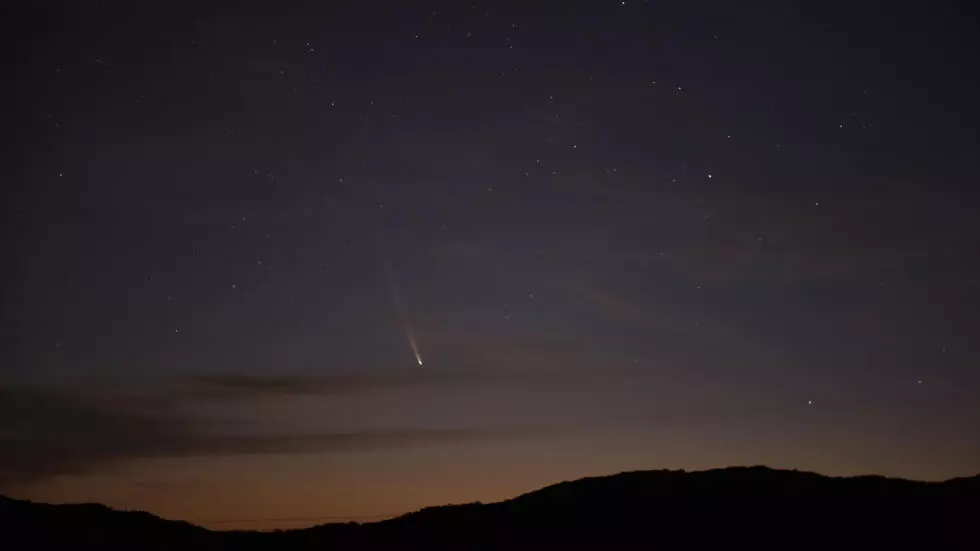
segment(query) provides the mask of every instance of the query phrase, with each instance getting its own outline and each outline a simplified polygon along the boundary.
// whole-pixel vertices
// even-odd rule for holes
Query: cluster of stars
[[[251,181],[248,186],[279,186],[288,191],[306,187],[324,186],[331,192],[338,190],[349,196],[350,210],[363,219],[344,227],[330,218],[337,214],[326,209],[320,211],[307,200],[284,201],[287,222],[269,222],[264,220],[263,206],[239,216],[225,214],[214,223],[225,230],[222,245],[229,245],[229,249],[253,247],[257,250],[248,250],[247,255],[263,254],[264,258],[255,259],[254,264],[263,270],[244,271],[231,268],[217,275],[211,290],[223,290],[226,295],[247,296],[256,289],[253,278],[257,272],[273,281],[270,287],[287,284],[286,275],[299,270],[286,268],[283,250],[266,245],[264,250],[255,242],[270,241],[275,231],[282,249],[291,248],[289,238],[278,238],[288,232],[291,224],[306,224],[316,230],[303,230],[312,233],[328,228],[323,234],[324,241],[335,239],[329,232],[343,233],[355,243],[359,232],[366,234],[374,230],[364,230],[370,224],[397,224],[393,221],[434,216],[440,232],[463,240],[477,231],[467,227],[468,218],[478,218],[478,208],[489,212],[500,204],[508,204],[506,214],[517,213],[540,222],[540,227],[547,227],[551,216],[543,206],[540,212],[528,217],[520,201],[521,192],[538,198],[546,194],[541,189],[560,189],[551,197],[559,209],[561,200],[569,200],[561,185],[567,181],[570,189],[576,177],[612,195],[632,185],[652,190],[651,211],[662,198],[658,194],[668,187],[673,194],[693,193],[710,189],[702,195],[710,200],[745,183],[746,176],[739,169],[738,157],[755,145],[771,159],[789,155],[796,148],[802,150],[806,145],[790,132],[779,134],[728,123],[720,123],[697,137],[716,143],[716,149],[700,146],[696,138],[680,156],[673,157],[673,153],[650,152],[649,157],[658,157],[646,167],[640,160],[606,147],[605,141],[614,141],[617,137],[614,131],[603,133],[601,128],[606,121],[590,121],[585,109],[576,106],[596,104],[606,108],[615,103],[617,97],[635,94],[654,105],[648,112],[635,107],[637,118],[654,118],[649,114],[658,109],[673,113],[699,95],[710,93],[710,86],[689,75],[672,75],[641,68],[623,78],[624,85],[614,95],[596,91],[593,96],[575,98],[577,93],[587,96],[590,92],[580,92],[575,86],[583,85],[598,90],[603,77],[598,68],[583,63],[576,76],[577,85],[569,86],[563,83],[540,82],[541,71],[524,65],[520,58],[508,55],[499,59],[505,70],[500,72],[495,65],[491,74],[506,75],[513,80],[514,97],[524,95],[518,100],[510,100],[521,105],[507,105],[500,112],[534,112],[537,116],[519,119],[521,128],[532,128],[520,136],[496,136],[496,143],[512,141],[517,144],[494,160],[491,175],[475,174],[468,183],[461,184],[459,178],[427,175],[415,178],[408,170],[389,173],[374,167],[395,162],[389,158],[389,141],[412,140],[414,127],[403,121],[421,113],[427,115],[438,110],[423,98],[397,97],[399,93],[373,89],[361,95],[346,94],[336,84],[337,78],[319,65],[314,69],[309,68],[330,50],[319,37],[311,37],[306,40],[291,42],[289,47],[274,48],[276,55],[287,49],[287,55],[261,68],[261,78],[277,84],[280,95],[292,78],[296,78],[299,84],[309,82],[322,92],[330,82],[333,89],[314,99],[303,108],[343,108],[330,111],[330,121],[342,120],[345,115],[358,122],[326,129],[317,138],[342,138],[323,142],[344,144],[325,148],[316,155],[322,155],[336,165],[314,170],[298,179],[294,174],[296,164],[289,155],[270,155],[271,160],[241,157],[234,169]],[[657,235],[644,235],[648,240],[639,245],[644,263],[651,266],[646,273],[654,275],[642,292],[676,293],[691,302],[691,310],[709,311],[708,301],[724,287],[698,273],[697,278],[689,277],[681,284],[663,274],[684,270],[686,260],[701,253],[694,239],[684,241],[692,233],[707,232],[714,224],[723,225],[724,216],[713,216],[699,207],[690,213],[676,214],[677,219],[684,217],[684,223],[665,222]],[[458,46],[465,40],[471,49],[474,43],[485,41],[498,51],[503,46],[510,50],[524,43],[524,29],[531,25],[521,26],[516,22],[501,21],[498,29],[492,30],[476,27],[455,27],[442,23],[442,15],[433,10],[427,24],[421,23],[414,29],[400,28],[397,37],[399,44],[414,52],[429,47],[427,42],[435,42],[437,38]],[[758,256],[782,254],[790,256],[796,251],[779,251],[780,245],[792,242],[780,228],[750,227],[738,236],[740,246],[749,245],[752,254]],[[830,221],[842,204],[832,190],[826,193],[821,189],[816,192],[809,190],[793,195],[792,208],[810,218]],[[834,124],[838,130],[868,129],[870,119],[860,110],[838,108],[814,125],[841,144],[859,132],[835,132]],[[535,293],[525,292],[529,288],[537,289],[544,297],[536,307],[552,301],[550,290],[521,282],[521,287],[509,290],[514,306],[504,301],[502,316],[499,308],[500,302],[492,303],[490,316],[497,322],[501,319],[514,327],[525,321],[520,304],[528,304],[518,298],[524,294],[529,302],[535,300]],[[322,251],[306,242],[315,240],[306,235],[296,239],[305,241],[295,249],[304,251],[295,262],[298,266],[310,265],[340,272],[347,267],[347,261],[333,256],[325,261]],[[344,156],[358,157],[344,150],[348,134],[355,134],[362,130],[373,138],[380,136],[376,150],[360,155],[368,159],[349,160]],[[61,160],[62,165],[44,166],[44,177],[50,180],[53,173],[60,179],[71,181],[79,177],[75,166]],[[432,215],[430,206],[456,193],[467,196],[467,200],[458,202],[478,205],[472,212],[452,212],[454,208],[464,210],[445,199],[446,207]],[[105,71],[115,66],[112,56],[102,55],[83,60],[89,70]],[[227,139],[245,139],[237,136],[248,121],[236,121],[232,125],[220,120],[213,128],[230,135]],[[52,126],[61,136],[63,116],[39,115],[39,124],[45,125],[45,132],[52,132]],[[145,89],[134,95],[140,107],[129,107],[150,113],[154,107],[147,105],[153,97]],[[175,335],[182,335],[181,327],[173,327],[173,318],[167,318],[167,325],[157,325],[154,334],[164,340],[168,329]],[[693,314],[684,321],[686,327],[700,327],[703,318],[705,328],[700,331],[706,334],[713,320]],[[938,378],[933,376],[914,378],[905,373],[900,383],[907,386],[911,379],[918,385],[924,385],[924,378],[930,381],[929,387],[936,387]],[[620,220],[603,220],[602,224],[624,234],[634,230],[627,224],[619,227]],[[859,95],[854,87],[865,85],[858,81],[841,95],[868,97],[868,89],[861,86]],[[616,267],[607,267],[612,263],[600,258],[605,251],[599,251],[593,261],[615,276]],[[403,191],[408,186],[417,186],[432,198],[421,199]],[[172,303],[174,295],[184,300],[183,289],[167,287],[166,303]],[[238,201],[235,187],[224,188],[221,194],[233,205]],[[535,270],[548,265],[540,249],[534,249]],[[649,216],[652,225],[675,214],[659,212]],[[876,275],[868,278],[866,284],[888,286],[887,281]],[[474,4],[473,9],[477,17],[490,18],[490,12]],[[582,209],[577,213],[582,220],[601,208]],[[774,211],[771,217],[761,206],[763,222],[768,223],[780,214]],[[389,114],[381,123],[367,115],[379,112]],[[619,203],[632,208],[630,196],[623,192]],[[462,164],[455,159],[448,158],[440,162],[450,167]],[[284,275],[268,276],[274,265],[279,267]],[[372,179],[361,175],[369,175],[372,169],[385,177]],[[821,406],[826,408],[831,401],[819,394]],[[472,149],[489,149],[486,139]],[[641,181],[635,174],[651,174],[649,181]],[[246,256],[243,265],[250,266],[254,256]],[[719,40],[719,32],[709,32],[711,40]],[[430,125],[452,127],[456,121]],[[773,153],[772,148],[781,149],[785,143],[787,152]],[[435,148],[448,148],[454,144],[438,143]],[[807,406],[815,406],[816,400],[812,398],[806,400]],[[570,234],[580,228],[560,228]],[[59,66],[53,72],[61,78],[62,70]],[[586,128],[599,127],[592,136]],[[62,340],[57,340],[54,347],[62,349]],[[284,104],[290,102],[279,95],[278,100]],[[738,234],[738,227],[732,226],[732,235]],[[317,271],[317,277],[324,278],[324,271]],[[480,125],[472,122],[466,131]],[[462,171],[480,170],[467,166]],[[528,231],[526,219],[521,231]],[[624,0],[618,4],[624,8],[628,3]],[[752,246],[753,236],[756,243],[766,246]],[[278,39],[272,39],[272,45],[279,45]],[[449,103],[449,97],[436,103]],[[241,293],[228,293],[228,287]],[[947,347],[941,347],[941,353],[946,355]],[[670,123],[680,126],[679,118]],[[535,124],[548,129],[538,131]],[[263,48],[268,48],[268,42],[263,39]],[[305,183],[298,184],[295,180],[309,180]],[[382,184],[373,184],[372,180],[381,180]],[[438,138],[446,143],[452,139]],[[691,178],[687,177],[689,162]],[[672,195],[663,193],[668,201]],[[666,181],[676,185],[665,186]],[[266,191],[273,197],[275,191]],[[155,281],[151,274],[147,280]],[[192,332],[191,325],[184,328]],[[253,178],[248,177],[249,167]],[[235,235],[229,236],[228,228]],[[583,228],[589,222],[582,221]],[[153,300],[159,302],[159,294]],[[370,256],[362,251],[361,256]]]

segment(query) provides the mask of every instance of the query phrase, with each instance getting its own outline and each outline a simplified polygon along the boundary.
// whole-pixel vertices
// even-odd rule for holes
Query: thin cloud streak
[[[519,438],[549,434],[568,428],[553,426],[426,428],[325,432],[297,434],[222,434],[217,424],[204,419],[189,417],[165,401],[152,408],[135,403],[85,398],[65,392],[16,388],[0,388],[0,418],[7,420],[0,431],[0,486],[54,475],[83,473],[117,462],[136,459],[199,456],[258,454],[300,454],[333,453],[451,444],[473,441]],[[296,382],[283,379],[268,385],[278,389],[293,389]],[[253,381],[252,388],[261,385]]]

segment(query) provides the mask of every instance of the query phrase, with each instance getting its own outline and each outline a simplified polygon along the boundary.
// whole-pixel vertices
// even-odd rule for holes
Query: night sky
[[[699,469],[752,463],[822,472],[942,479],[980,472],[980,215],[977,29],[974,15],[939,2],[484,2],[363,2],[292,5],[271,1],[260,8],[126,13],[102,6],[7,12],[4,19],[8,124],[3,166],[3,331],[0,364],[0,493],[50,502],[96,501],[223,528],[278,528],[341,519],[367,520],[440,503],[501,500],[561,480],[635,469]]]

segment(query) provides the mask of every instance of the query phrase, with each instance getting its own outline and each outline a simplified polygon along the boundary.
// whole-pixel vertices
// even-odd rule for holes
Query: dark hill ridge
[[[138,511],[117,511],[100,504],[91,503],[56,505],[9,499],[0,495],[0,549],[109,549],[122,548],[123,543],[133,542],[132,549],[173,549],[187,542],[194,542],[214,535],[206,529],[186,522],[165,520],[146,512]]]
[[[637,471],[560,483],[499,503],[431,507],[390,520],[365,524],[327,524],[306,529],[274,532],[214,532],[182,522],[167,521],[146,513],[114,511],[100,505],[47,505],[0,498],[0,549],[172,549],[176,547],[219,549],[799,549],[980,549],[980,476],[939,482],[921,482],[873,476],[837,478],[803,472],[774,470],[763,467],[741,467],[697,472],[669,471]]]

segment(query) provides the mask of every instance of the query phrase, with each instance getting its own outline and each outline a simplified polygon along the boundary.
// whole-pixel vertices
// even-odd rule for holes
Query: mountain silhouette
[[[212,531],[184,522],[168,521],[144,512],[121,512],[97,504],[49,505],[0,497],[0,549],[305,549],[468,549],[479,550],[512,549],[797,550],[961,550],[980,550],[980,476],[937,482],[922,482],[876,476],[829,477],[812,473],[755,467],[737,467],[696,472],[672,471],[637,471],[560,483],[501,502],[430,507],[389,520],[370,523],[326,524],[303,529],[270,532]]]

